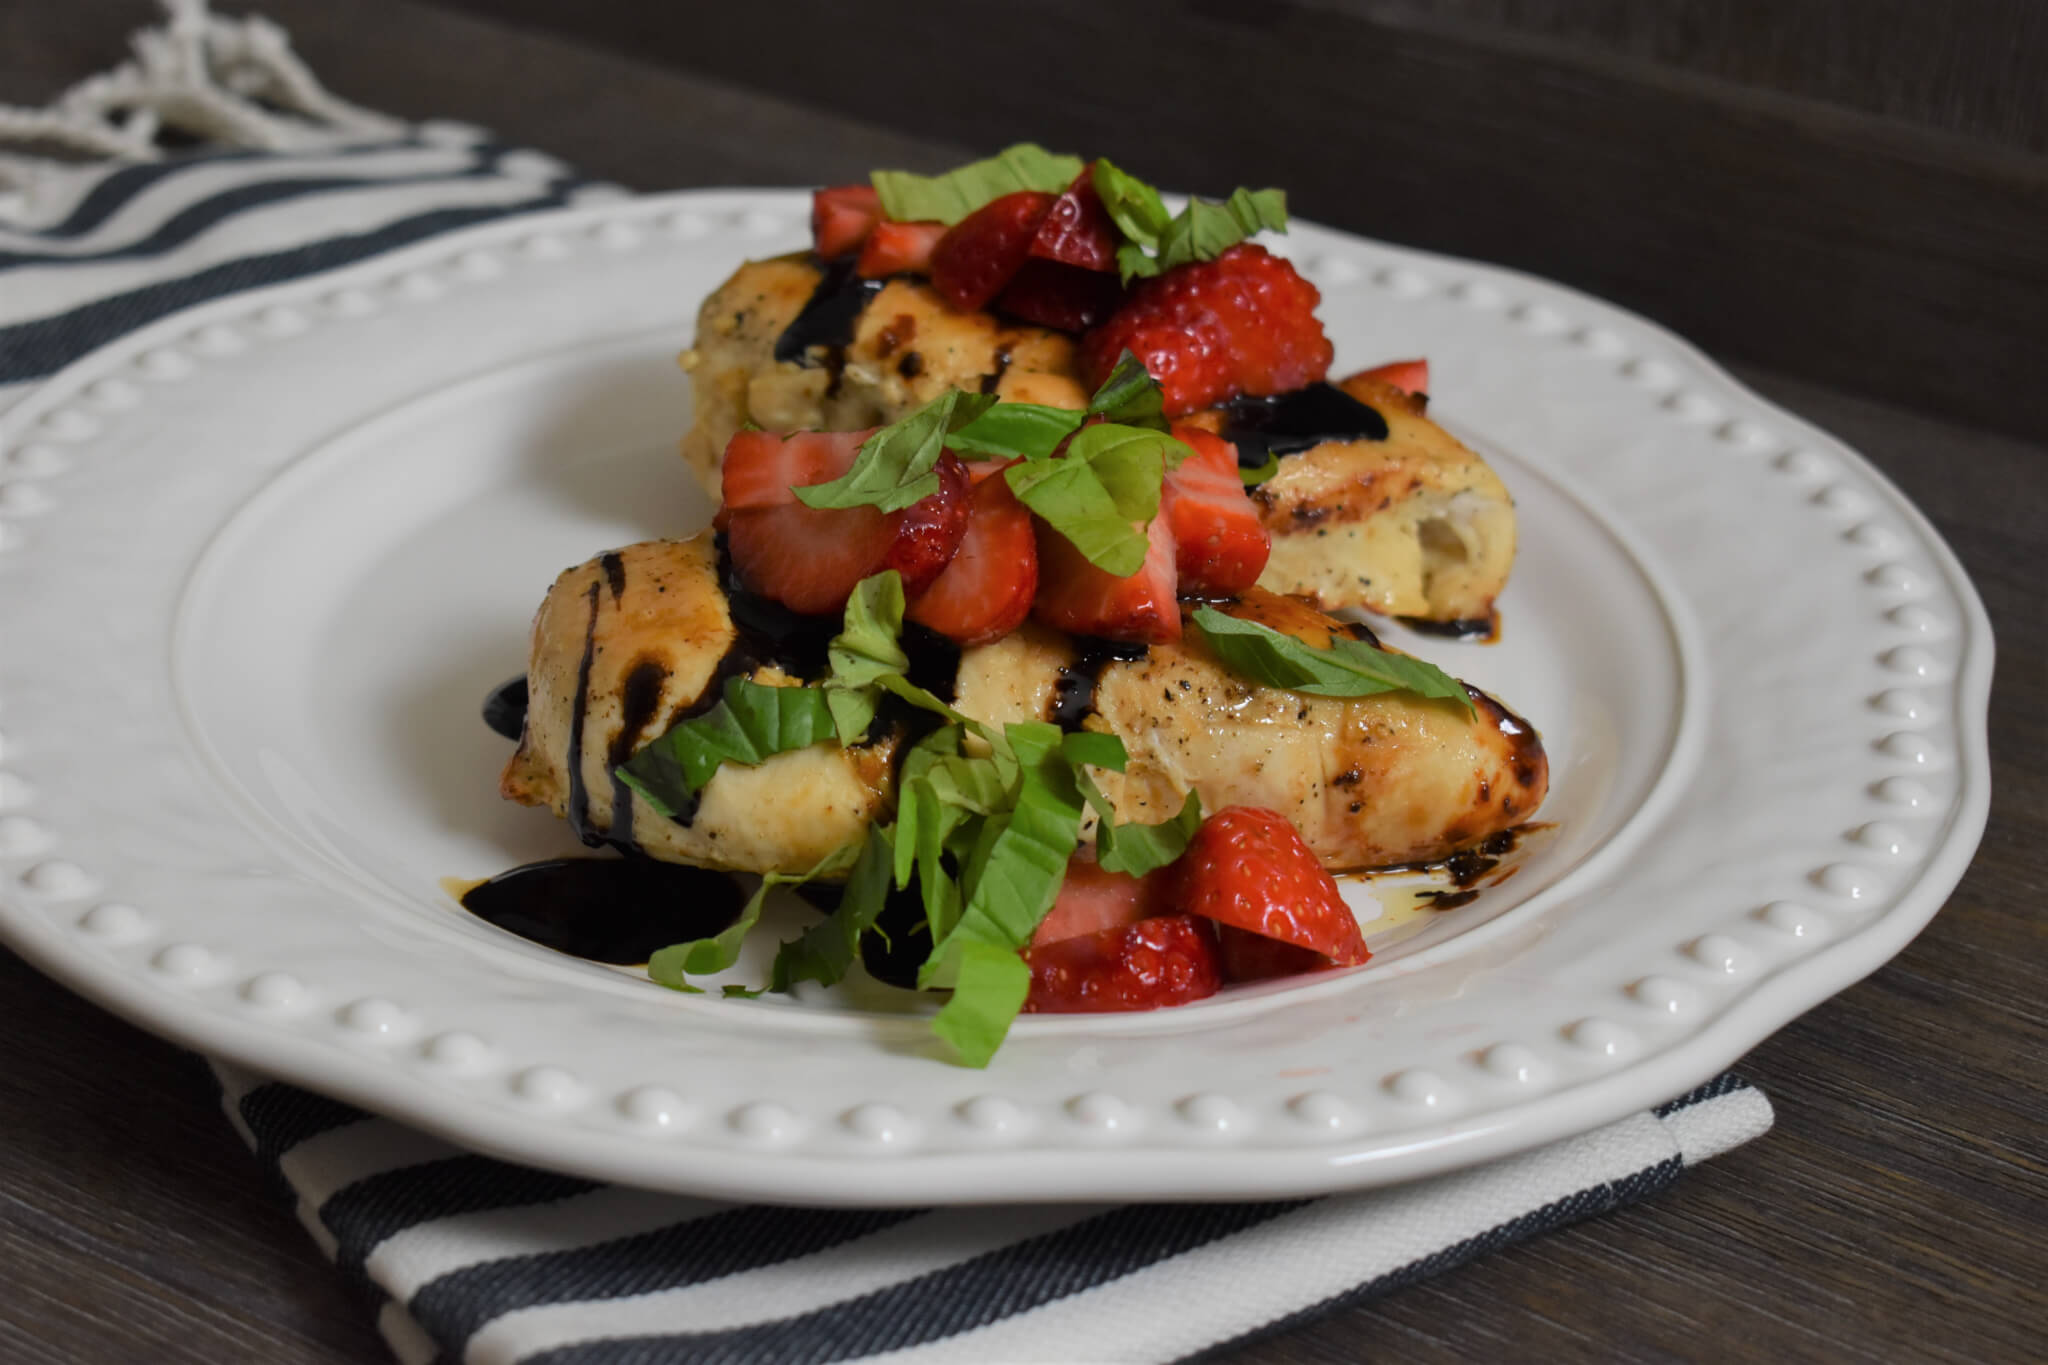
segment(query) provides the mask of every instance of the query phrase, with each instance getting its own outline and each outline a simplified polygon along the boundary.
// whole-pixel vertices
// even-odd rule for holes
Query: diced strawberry
[[[1186,914],[1147,918],[1128,925],[1025,949],[1024,956],[1033,976],[1024,1008],[1027,1012],[1097,1012],[1146,1010],[1188,1003],[1214,994],[1222,980],[1214,938],[1208,923]]]
[[[1078,854],[1071,857],[1054,906],[1040,923],[1031,943],[1034,948],[1066,939],[1122,928],[1167,910],[1172,888],[1170,872],[1164,867],[1142,878],[1103,869],[1092,855]]]
[[[812,222],[815,252],[823,259],[831,260],[854,255],[883,216],[878,193],[868,184],[850,184],[823,188],[814,192]]]
[[[939,293],[955,308],[964,311],[980,309],[1002,291],[1028,257],[1036,232],[1056,196],[1038,191],[1019,191],[998,198],[976,210],[947,231],[933,251],[931,262],[932,283]]]
[[[1079,334],[1111,314],[1123,295],[1116,276],[1034,257],[1025,261],[994,302],[995,309],[1031,323]]]
[[[1175,548],[1166,517],[1159,516],[1150,523],[1148,553],[1137,573],[1121,579],[1092,564],[1062,535],[1042,523],[1036,528],[1041,582],[1032,614],[1057,629],[1116,640],[1149,643],[1171,643],[1181,637],[1181,617],[1176,595]]]
[[[1094,272],[1115,272],[1117,232],[1093,185],[1093,166],[1085,169],[1051,206],[1039,227],[1029,250],[1032,256]]]
[[[1212,814],[1199,829],[1179,863],[1179,904],[1188,912],[1319,953],[1337,965],[1356,965],[1370,957],[1357,923],[1331,875],[1324,869],[1292,823],[1275,810],[1235,805]]]
[[[890,567],[904,576],[906,594],[921,591],[942,573],[966,534],[971,484],[964,466],[950,454],[940,457],[940,490],[908,508],[885,514],[874,508],[814,509],[798,501],[792,489],[836,479],[850,468],[867,433],[773,433],[739,432],[728,445],[723,475],[724,499],[719,516],[733,563],[748,588],[804,614],[839,611],[860,579]]]
[[[779,433],[746,429],[735,434],[727,445],[722,468],[722,501],[727,509],[779,506],[796,501],[793,488],[831,481],[843,475],[853,464],[861,447],[873,430],[842,433],[820,432]]]
[[[963,462],[950,453],[944,453],[934,468],[940,479],[940,490],[896,514],[898,519],[896,535],[882,566],[900,572],[906,597],[914,597],[930,588],[952,561],[963,542],[970,519],[972,486]]]
[[[968,500],[970,511],[965,531],[950,562],[924,592],[911,601],[906,614],[911,619],[965,647],[991,642],[1017,628],[1028,617],[1039,580],[1039,565],[1031,514],[1015,497],[1003,477],[990,477],[1004,466],[996,462],[977,462],[970,477],[978,476]]]
[[[1223,975],[1228,982],[1246,982],[1301,975],[1326,969],[1335,965],[1330,959],[1310,949],[1240,929],[1232,925],[1217,923],[1216,928]]]
[[[1171,433],[1194,449],[1197,454],[1166,474],[1162,494],[1161,515],[1170,525],[1176,546],[1179,593],[1229,598],[1255,585],[1270,555],[1271,539],[1243,485],[1234,448],[1228,441],[1198,428],[1176,425]]]
[[[727,550],[742,581],[751,590],[803,614],[828,614],[842,610],[856,583],[882,569],[894,544],[901,513],[885,514],[872,507],[814,509],[793,500],[786,505],[726,509]]]
[[[1253,244],[1240,242],[1212,261],[1185,264],[1136,285],[1113,315],[1084,338],[1081,357],[1089,383],[1099,386],[1126,348],[1134,352],[1164,389],[1164,411],[1170,416],[1186,414],[1244,394],[1259,396],[1288,392],[1326,377],[1334,351],[1314,313],[1320,293],[1286,261]]]
[[[1381,382],[1410,395],[1427,395],[1430,383],[1429,362],[1426,358],[1392,362],[1363,371],[1352,378]]]
[[[862,278],[882,278],[901,273],[929,274],[934,248],[948,230],[945,224],[934,221],[900,222],[885,219],[877,223],[861,248],[855,271]]]

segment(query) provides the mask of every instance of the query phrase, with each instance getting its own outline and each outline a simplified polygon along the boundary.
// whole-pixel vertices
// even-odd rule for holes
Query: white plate
[[[0,421],[0,931],[40,967],[152,1030],[509,1158],[592,1176],[712,1195],[837,1204],[1130,1197],[1273,1197],[1385,1183],[1478,1162],[1607,1122],[1678,1093],[1901,949],[1952,890],[1982,833],[1990,627],[1960,567],[1926,522],[1868,465],[1643,321],[1549,283],[1299,225],[1284,246],[1319,285],[1341,365],[1428,354],[1444,419],[1491,457],[1519,500],[1523,545],[1495,647],[1398,638],[1500,695],[1541,727],[1553,760],[1552,832],[1476,903],[1380,934],[1368,968],[1145,1016],[1026,1018],[986,1073],[944,1064],[922,1021],[838,997],[752,1002],[684,996],[531,946],[466,916],[439,887],[571,846],[559,823],[494,796],[505,747],[477,718],[484,692],[523,666],[526,622],[556,570],[615,543],[694,530],[707,512],[674,451],[689,405],[674,363],[701,297],[739,261],[801,243],[807,201],[788,192],[675,195],[496,225],[170,319],[70,367]]]

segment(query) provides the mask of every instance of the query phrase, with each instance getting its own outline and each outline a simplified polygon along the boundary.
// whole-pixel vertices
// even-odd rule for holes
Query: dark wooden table
[[[1375,1304],[1346,1310],[1234,1353],[1231,1361],[1761,1359],[2017,1361],[2042,1358],[2048,1268],[2048,1153],[2042,851],[2048,844],[2048,624],[2039,583],[2048,565],[2048,451],[2039,428],[2043,311],[2026,327],[2003,322],[2032,391],[2006,408],[1994,387],[1952,377],[1921,389],[1918,409],[1844,389],[1844,375],[1883,374],[1900,336],[1926,337],[1915,285],[1831,325],[1836,353],[1809,367],[1742,340],[1726,309],[1631,299],[1669,318],[1700,308],[1725,354],[1770,362],[1734,367],[1754,387],[1863,450],[1929,514],[1968,565],[1996,623],[2000,658],[1990,720],[1996,797],[1982,851],[1944,912],[1900,958],[1760,1046],[1741,1066],[1777,1104],[1778,1128],[1646,1204],[1483,1259]],[[0,1145],[0,1352],[5,1361],[330,1362],[381,1358],[369,1310],[319,1258],[221,1117],[199,1061],[102,1013],[0,952],[0,1089],[8,1117]],[[764,54],[734,57],[728,79],[435,7],[385,0],[336,7],[311,0],[265,3],[336,90],[377,108],[471,119],[641,188],[845,179],[874,164],[942,165],[993,139],[957,127],[927,137],[794,102],[747,72]],[[31,102],[106,64],[149,10],[132,0],[0,7],[0,99]],[[2045,218],[2000,268],[2023,294],[2044,276]],[[2006,158],[1982,173],[2037,206],[2048,175]],[[1722,237],[1736,252],[1788,230],[1780,223]],[[1348,228],[1385,232],[1368,217],[1324,213]],[[1138,129],[1125,139],[1168,152],[1166,136]],[[1554,261],[1551,270],[1593,288],[1603,282]]]

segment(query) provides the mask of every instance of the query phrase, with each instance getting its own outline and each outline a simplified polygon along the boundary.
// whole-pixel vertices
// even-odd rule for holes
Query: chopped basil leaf
[[[1065,733],[1060,746],[1062,756],[1069,762],[1077,765],[1087,764],[1122,773],[1128,761],[1128,754],[1121,739],[1113,734],[1082,730]]]
[[[1240,187],[1221,203],[1194,199],[1149,239],[1125,230],[1131,241],[1118,249],[1117,258],[1122,280],[1128,285],[1134,278],[1154,276],[1184,264],[1215,259],[1226,250],[1262,230],[1287,231],[1285,192],[1275,189],[1253,191]]]
[[[1212,607],[1199,607],[1193,614],[1193,623],[1208,645],[1233,672],[1262,684],[1311,695],[1353,697],[1400,691],[1454,702],[1471,715],[1474,709],[1462,683],[1422,660],[1373,647],[1361,641],[1333,635],[1328,649],[1320,649],[1263,625],[1230,616]]]
[[[797,982],[811,980],[829,986],[844,978],[858,954],[859,938],[873,928],[889,893],[891,856],[887,834],[871,826],[849,875],[839,903],[833,913],[781,947],[774,962],[770,990],[787,993]]]
[[[1085,164],[1077,157],[1051,153],[1034,144],[1020,142],[985,160],[973,162],[941,175],[929,177],[901,171],[875,170],[870,177],[887,217],[897,221],[937,221],[953,225],[992,200],[1023,189],[1055,193],[1065,190],[1082,172]]]
[[[1026,946],[1055,899],[1069,859],[1077,846],[1082,804],[1073,769],[1061,751],[1061,731],[1042,721],[1006,725],[1005,732],[1019,764],[1019,783],[1013,807],[986,818],[961,877],[963,904],[958,922],[934,946],[918,977],[920,986],[952,983],[959,966],[960,947],[974,941],[1015,951]]]
[[[823,692],[807,687],[777,687],[734,676],[727,679],[721,700],[707,713],[676,724],[617,769],[618,776],[665,816],[686,808],[723,763],[732,762],[754,767],[773,755],[836,739],[838,732]]]
[[[1135,279],[1157,276],[1162,270],[1157,261],[1144,247],[1132,243],[1118,245],[1116,256],[1121,283],[1128,287]]]
[[[949,840],[974,818],[992,814],[1013,802],[1019,776],[1015,759],[1000,751],[977,757],[963,753],[964,726],[947,725],[922,739],[906,755],[899,780],[893,866],[895,886],[906,889],[915,873],[934,942],[951,930],[959,911],[959,889],[941,863]]]
[[[1248,468],[1240,467],[1240,479],[1246,487],[1257,486],[1275,476],[1279,470],[1279,456],[1269,451],[1265,462],[1255,467]]]
[[[1141,877],[1180,858],[1202,823],[1202,808],[1198,793],[1190,791],[1179,813],[1158,824],[1116,823],[1113,808],[1094,780],[1084,772],[1078,778],[1083,797],[1097,814],[1096,847],[1098,863],[1104,870]]]
[[[1104,157],[1094,161],[1091,177],[1094,188],[1115,225],[1131,242],[1144,249],[1155,249],[1171,218],[1157,189],[1125,172]]]
[[[997,402],[997,397],[951,390],[869,437],[862,445],[851,469],[830,482],[794,488],[793,492],[807,507],[837,509],[866,505],[888,513],[905,508],[936,492],[940,483],[934,468],[945,449],[948,434],[982,415]]]
[[[688,984],[687,975],[708,975],[727,970],[736,962],[743,940],[759,920],[769,892],[777,886],[794,885],[845,873],[865,847],[864,843],[850,843],[832,851],[807,873],[795,874],[767,873],[734,922],[716,935],[666,947],[653,954],[648,964],[649,979],[669,988],[696,994],[699,988]],[[726,994],[734,994],[734,988],[727,987]]]
[[[1061,458],[1013,464],[1003,474],[1016,497],[1074,545],[1093,565],[1119,577],[1129,577],[1142,567],[1150,544],[1144,528],[1157,513],[1164,472],[1192,454],[1184,444],[1155,430],[1101,422],[1076,432]]]
[[[1087,419],[1087,412],[1022,402],[1000,402],[952,434],[945,444],[955,452],[1006,458],[1022,457],[1040,459],[1048,456]]]
[[[1089,401],[1088,414],[1100,416],[1110,423],[1166,431],[1169,425],[1163,415],[1163,390],[1131,350],[1124,349],[1111,372]]]
[[[1129,756],[1118,736],[1082,731],[1066,735],[1061,752],[1075,767],[1075,779],[1082,798],[1098,817],[1095,841],[1099,866],[1109,871],[1140,877],[1179,858],[1202,822],[1200,796],[1191,791],[1179,813],[1158,825],[1116,822],[1114,808],[1083,764],[1123,772]]]
[[[969,940],[959,948],[952,996],[932,1021],[933,1031],[951,1045],[962,1065],[985,1068],[1006,1037],[1008,1029],[1028,998],[1032,972],[1016,950],[995,944]]]
[[[846,605],[842,633],[833,639],[828,649],[829,675],[822,686],[841,746],[849,747],[861,741],[872,724],[880,697],[879,679],[886,674],[901,674],[909,664],[898,643],[905,603],[900,574],[887,569],[858,583]]]
[[[1144,530],[1133,526],[1132,519],[1119,513],[1115,498],[1085,461],[1065,459],[1021,463],[1008,468],[1004,475],[1016,497],[1074,545],[1095,566],[1118,577],[1129,577],[1142,567],[1150,544]]]
[[[1159,264],[1163,270],[1196,261],[1212,260],[1228,249],[1265,228],[1285,232],[1287,223],[1284,192],[1273,188],[1254,192],[1239,187],[1222,205],[1195,199],[1176,217],[1162,236],[1159,248]]]

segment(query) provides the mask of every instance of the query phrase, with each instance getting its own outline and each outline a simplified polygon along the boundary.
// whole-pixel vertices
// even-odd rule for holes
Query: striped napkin
[[[1491,1166],[1384,1191],[1318,1199],[1223,1205],[1040,1206],[822,1211],[731,1205],[601,1185],[484,1159],[325,1098],[217,1065],[228,1116],[295,1203],[304,1224],[340,1272],[381,1300],[379,1323],[399,1359],[596,1365],[600,1362],[1155,1361],[1206,1353],[1394,1289],[1515,1241],[1655,1194],[1685,1168],[1767,1131],[1772,1112],[1760,1092],[1728,1076],[1653,1111]],[[328,269],[470,224],[622,192],[586,181],[555,160],[453,124],[407,125],[345,104],[322,91],[273,27],[211,16],[199,0],[166,0],[171,22],[137,38],[137,60],[35,111],[0,106],[0,143],[60,144],[87,158],[59,163],[0,152],[0,409],[38,379],[127,331],[187,305]],[[164,155],[169,132],[206,150]]]
[[[267,1168],[283,1178],[303,1224],[339,1269],[382,1301],[377,1325],[405,1365],[445,1359],[479,1365],[630,1365],[680,1361],[751,1365],[1169,1361],[1216,1353],[1338,1307],[1366,1301],[1539,1233],[1646,1198],[1674,1182],[1686,1167],[1761,1135],[1773,1118],[1762,1092],[1728,1075],[1643,1115],[1481,1168],[1363,1194],[1254,1203],[982,1206],[940,1209],[793,1209],[660,1195],[512,1166],[458,1149],[335,1101],[215,1063],[226,1112]]]

